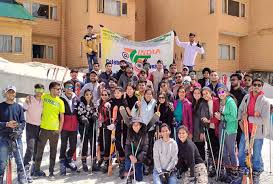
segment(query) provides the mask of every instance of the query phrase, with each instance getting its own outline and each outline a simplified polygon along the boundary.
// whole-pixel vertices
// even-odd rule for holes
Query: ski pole
[[[271,105],[270,111],[271,109],[270,124],[270,140],[269,138],[270,144],[270,174],[272,174],[272,130],[273,116],[273,105]]]
[[[28,180],[25,168],[21,153],[17,139],[15,139],[16,146],[19,154],[19,158],[22,165],[25,178],[28,184]]]
[[[95,135],[96,121],[93,123],[92,130],[92,143],[91,147],[92,145],[91,151],[92,149],[91,158],[91,172],[92,174],[93,166],[94,152],[94,143]]]
[[[218,160],[217,168],[216,173],[216,181],[218,181],[220,174],[222,161],[221,157],[224,155],[222,155],[223,149],[224,139],[223,141],[225,133],[223,128],[221,131],[221,133],[220,146]]]
[[[84,127],[83,136],[83,138],[81,142],[81,148],[79,154],[80,156],[81,154],[83,149],[83,145],[85,137],[86,128],[86,124]]]
[[[216,170],[217,170],[216,165],[214,154],[213,152],[211,143],[208,131],[207,127],[205,127],[205,135],[206,133],[207,134],[207,138],[206,140],[206,135],[205,136],[206,141],[208,141],[209,146],[211,153],[213,161],[213,162],[215,169]]]

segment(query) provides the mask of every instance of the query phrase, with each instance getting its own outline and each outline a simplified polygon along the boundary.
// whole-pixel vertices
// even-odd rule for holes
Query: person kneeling
[[[177,179],[175,175],[175,167],[177,163],[178,159],[177,155],[178,153],[178,147],[176,141],[170,137],[171,132],[170,128],[167,124],[163,123],[160,128],[160,130],[162,138],[156,141],[153,148],[154,162],[155,170],[154,168],[153,175],[153,180],[154,184],[175,184],[177,183]]]

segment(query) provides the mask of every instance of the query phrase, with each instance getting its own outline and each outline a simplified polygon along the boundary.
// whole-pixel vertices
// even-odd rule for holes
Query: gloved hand
[[[168,180],[165,175],[164,172],[160,172],[162,173],[159,173],[159,177],[162,184],[168,184]]]
[[[95,121],[98,120],[98,116],[97,113],[94,113],[91,118],[94,122]]]
[[[9,135],[10,139],[14,141],[18,139],[21,135],[22,134],[18,131],[14,131],[16,132],[13,132]]]
[[[107,129],[111,131],[115,130],[115,125],[113,124],[111,124],[107,126]]]
[[[196,46],[200,48],[201,48],[201,46],[199,42],[199,40]]]
[[[81,116],[80,121],[81,119],[81,121],[84,125],[88,125],[89,123],[88,119],[84,116]]]
[[[176,32],[177,31],[173,30],[174,36],[177,36]]]

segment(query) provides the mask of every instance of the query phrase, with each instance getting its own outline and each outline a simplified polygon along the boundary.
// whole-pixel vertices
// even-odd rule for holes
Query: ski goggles
[[[225,94],[225,90],[220,90],[216,93],[218,93],[218,95],[222,95]]]
[[[37,93],[44,93],[44,89],[42,88],[36,88],[34,91]]]
[[[68,89],[73,90],[74,87],[69,85],[70,86],[65,86],[65,89]]]

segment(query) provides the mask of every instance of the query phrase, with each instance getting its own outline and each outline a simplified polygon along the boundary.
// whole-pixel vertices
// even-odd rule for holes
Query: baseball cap
[[[16,87],[12,85],[8,85],[6,89],[5,88],[5,93],[6,93],[10,90],[14,90],[12,91],[16,92]]]
[[[136,122],[143,123],[143,121],[141,117],[133,117],[131,121],[131,124],[136,123]]]
[[[186,76],[183,78],[183,82],[187,81],[191,82],[191,77],[190,76]]]
[[[189,71],[189,68],[185,66],[184,66],[182,70],[187,69],[185,70]]]

